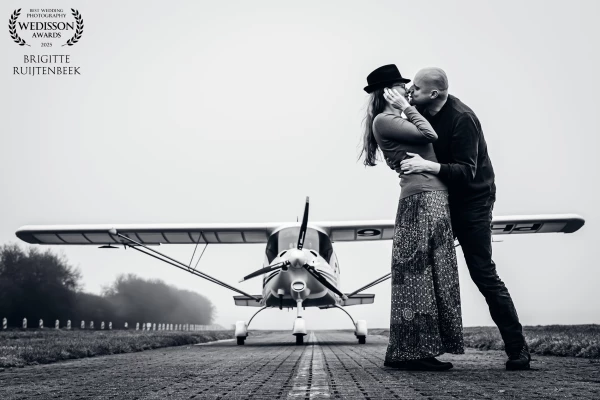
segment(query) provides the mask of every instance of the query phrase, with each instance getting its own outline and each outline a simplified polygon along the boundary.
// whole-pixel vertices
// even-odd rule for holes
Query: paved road
[[[249,337],[245,346],[238,346],[232,341],[202,345],[177,347],[130,354],[107,356],[0,371],[0,399],[110,398],[129,399],[320,399],[562,399],[600,399],[600,361],[571,358],[534,356],[533,370],[524,372],[510,372],[503,370],[505,357],[501,352],[469,350],[466,355],[441,357],[454,363],[454,369],[440,373],[400,371],[383,367],[387,337],[370,336],[366,345],[358,345],[351,333],[317,332],[309,335],[304,346],[296,346],[290,333],[275,333],[260,337]]]

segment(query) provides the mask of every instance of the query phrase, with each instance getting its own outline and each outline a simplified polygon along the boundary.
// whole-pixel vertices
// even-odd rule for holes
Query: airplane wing
[[[232,243],[266,243],[271,233],[280,227],[291,223],[247,223],[245,224],[185,224],[77,225],[57,225],[23,226],[16,233],[17,237],[28,243],[50,245],[95,245],[118,244],[125,242],[125,240],[109,233],[109,229],[115,229],[120,233],[140,243],[147,245],[159,244]],[[576,214],[534,215],[494,217],[491,226],[494,234],[548,233],[552,232],[573,233],[584,225],[584,219]],[[386,240],[393,239],[394,220],[377,220],[379,221],[317,222],[308,225],[319,228],[328,234],[333,241]]]
[[[582,227],[585,222],[581,216],[574,214],[553,214],[549,215],[529,215],[493,217],[491,227],[493,235],[504,234],[547,233],[573,233]],[[327,232],[333,241],[388,240],[393,238],[394,226],[394,220],[376,220],[374,221],[336,222],[315,222],[313,225],[317,225]]]
[[[246,243],[266,243],[271,232],[282,224],[272,224],[249,223],[245,224],[152,224],[108,225],[57,225],[23,226],[16,233],[17,237],[26,242],[34,244],[73,245],[95,245],[118,244],[125,242],[125,240],[109,233],[109,229],[115,229],[120,233],[140,243],[147,245],[165,244]]]

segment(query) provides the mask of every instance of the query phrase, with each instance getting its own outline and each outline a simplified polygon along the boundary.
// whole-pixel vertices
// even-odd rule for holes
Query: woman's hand
[[[410,106],[408,100],[403,96],[395,89],[384,88],[384,93],[383,95],[385,99],[393,107],[402,111]]]

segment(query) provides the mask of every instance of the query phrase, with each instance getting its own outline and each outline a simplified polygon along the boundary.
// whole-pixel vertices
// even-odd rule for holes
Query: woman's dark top
[[[388,113],[378,114],[373,121],[373,132],[376,140],[384,155],[398,165],[404,159],[408,157],[407,152],[419,154],[422,158],[430,161],[437,162],[432,143],[437,139],[437,135],[427,120],[415,109],[412,105],[404,110],[407,119]],[[421,192],[447,190],[445,185],[436,175],[423,173],[413,173],[407,175],[403,174],[400,181],[401,191],[401,199]]]

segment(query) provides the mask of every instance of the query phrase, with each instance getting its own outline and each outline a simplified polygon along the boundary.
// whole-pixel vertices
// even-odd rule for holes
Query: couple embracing
[[[441,68],[426,68],[417,73],[411,86],[406,88],[410,80],[402,77],[397,67],[392,64],[378,68],[368,75],[365,91],[370,94],[361,155],[366,166],[375,166],[378,151],[382,152],[388,165],[400,174],[401,192],[395,225],[392,255],[392,298],[389,342],[385,359],[385,366],[399,369],[440,371],[452,368],[452,364],[434,358],[444,353],[464,354],[460,294],[454,238],[459,240],[471,277],[488,304],[491,316],[500,331],[508,358],[506,370],[529,369],[530,355],[511,296],[497,273],[492,257],[491,232],[492,211],[495,200],[494,173],[480,123],[474,112],[457,98],[448,93],[448,78]]]

